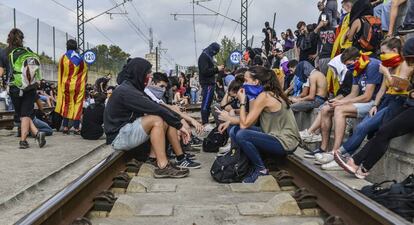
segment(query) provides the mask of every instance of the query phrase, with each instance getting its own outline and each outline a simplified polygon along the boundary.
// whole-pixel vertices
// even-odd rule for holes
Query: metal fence
[[[39,18],[35,18],[21,12],[13,8],[8,7],[0,3],[0,43],[6,44],[8,34],[12,28],[19,28],[24,34],[24,45],[41,56],[42,66],[41,68],[44,79],[51,81],[57,81],[57,63],[62,55],[66,52],[66,42],[70,39],[76,39],[74,36],[68,33],[43,22]],[[94,82],[98,76],[98,72],[90,71],[88,81],[90,82]],[[88,49],[95,48],[95,46],[87,41],[86,45]]]

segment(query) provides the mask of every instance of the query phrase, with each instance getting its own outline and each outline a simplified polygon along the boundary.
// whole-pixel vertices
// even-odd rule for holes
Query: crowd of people
[[[202,142],[197,136],[214,128],[210,123],[211,113],[215,119],[217,131],[231,140],[228,144],[220,149],[219,154],[224,155],[235,148],[246,155],[252,165],[252,169],[244,179],[244,183],[254,183],[259,176],[267,175],[268,171],[262,157],[263,153],[281,157],[291,154],[303,143],[321,142],[319,147],[305,154],[306,158],[312,158],[326,170],[343,169],[359,178],[365,178],[370,170],[386,151],[391,139],[413,131],[414,94],[411,90],[414,64],[414,38],[406,39],[403,35],[414,31],[414,0],[371,1],[367,0],[342,0],[339,14],[337,0],[323,0],[316,4],[320,13],[317,23],[298,22],[295,31],[288,29],[278,36],[267,21],[263,30],[265,37],[260,48],[247,47],[239,67],[230,69],[216,63],[214,58],[222,47],[217,43],[213,43],[203,50],[198,60],[198,71],[190,74],[180,73],[178,77],[171,77],[159,72],[153,73],[151,64],[143,58],[130,58],[117,76],[115,87],[110,85],[111,73],[99,79],[92,85],[86,84],[88,68],[79,52],[75,40],[67,40],[67,51],[59,60],[57,84],[49,83],[41,79],[39,57],[23,44],[24,34],[18,29],[12,29],[8,36],[8,47],[0,55],[0,71],[15,110],[15,119],[19,128],[20,148],[29,148],[27,138],[29,134],[36,139],[40,148],[46,144],[46,135],[52,135],[53,128],[66,134],[73,132],[86,139],[97,140],[105,134],[106,142],[116,150],[128,151],[136,149],[145,143],[149,143],[148,163],[154,166],[156,178],[170,177],[179,178],[190,175],[188,170],[202,167],[190,150],[194,147],[200,147]],[[316,118],[308,129],[299,131],[294,113],[318,112]],[[201,95],[201,124],[184,110],[189,104],[199,104]],[[47,120],[34,111],[34,102],[40,111],[44,105],[55,108]],[[408,3],[408,10],[400,27],[398,23],[398,9]],[[346,131],[351,117],[360,121],[351,133]],[[362,149],[357,151],[367,136],[369,141]],[[329,145],[333,127],[333,146]],[[347,132],[349,137],[343,142]]]

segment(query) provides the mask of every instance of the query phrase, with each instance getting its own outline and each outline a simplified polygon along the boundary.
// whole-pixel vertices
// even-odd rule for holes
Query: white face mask
[[[149,89],[153,95],[159,99],[162,99],[165,93],[165,88],[160,87],[151,85],[146,87],[148,88],[146,89]]]

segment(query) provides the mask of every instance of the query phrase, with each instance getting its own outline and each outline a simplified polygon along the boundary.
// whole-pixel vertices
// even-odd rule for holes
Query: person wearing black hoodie
[[[211,111],[210,109],[212,102],[214,94],[215,82],[216,77],[214,76],[220,71],[224,71],[224,65],[216,66],[213,57],[218,53],[220,49],[220,45],[215,42],[211,44],[203,51],[198,60],[199,75],[199,81],[202,88],[202,100],[201,113],[202,121],[203,125],[208,124],[208,119]]]
[[[179,178],[188,176],[189,170],[182,170],[169,163],[166,155],[165,148],[166,143],[165,134],[169,129],[179,130],[184,142],[188,142],[190,135],[181,122],[181,117],[176,113],[163,106],[156,103],[149,98],[144,92],[145,87],[151,77],[151,69],[152,65],[146,60],[141,58],[132,58],[124,67],[118,76],[117,80],[120,84],[113,92],[106,106],[104,116],[104,127],[107,139],[107,144],[111,144],[115,150],[132,150],[150,139],[151,145],[151,151],[150,156],[157,159],[157,167],[154,171],[154,177],[159,178],[164,178],[168,177]]]

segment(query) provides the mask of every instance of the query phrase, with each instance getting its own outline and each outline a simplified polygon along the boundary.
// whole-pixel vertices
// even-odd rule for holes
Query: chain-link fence
[[[40,19],[32,17],[13,8],[0,4],[0,48],[7,46],[7,38],[9,31],[13,28],[19,28],[24,34],[24,46],[28,47],[39,55],[43,66],[41,67],[43,78],[49,81],[57,81],[57,64],[60,58],[66,51],[66,42],[70,39],[76,39],[74,36],[68,33],[43,22]],[[88,75],[88,82],[93,83],[98,77],[97,67],[91,66]],[[85,43],[89,50],[97,47],[89,42]],[[100,71],[102,75],[107,71]]]

